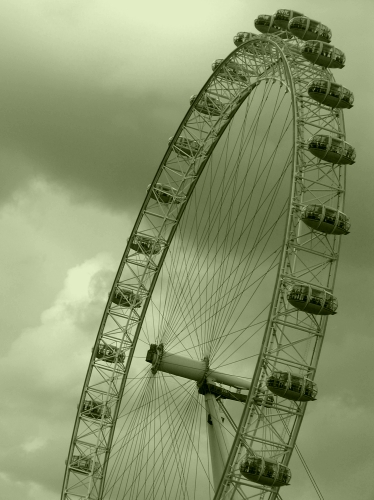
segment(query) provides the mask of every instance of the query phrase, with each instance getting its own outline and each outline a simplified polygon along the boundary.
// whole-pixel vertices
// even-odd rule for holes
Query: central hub
[[[244,389],[249,390],[251,387],[251,382],[244,378],[233,375],[225,374],[211,369],[209,365],[209,358],[207,357],[200,361],[177,354],[173,354],[165,350],[163,344],[151,344],[146,356],[146,361],[152,364],[152,373],[155,374],[159,371],[182,377],[197,382],[198,386],[203,385],[205,382],[222,384],[233,387],[237,389]]]

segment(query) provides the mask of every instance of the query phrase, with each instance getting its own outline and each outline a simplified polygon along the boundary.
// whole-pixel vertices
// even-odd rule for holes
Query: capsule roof
[[[301,220],[308,226],[315,230],[326,234],[341,235],[349,234],[350,224],[349,218],[342,212],[335,208],[329,207],[322,205],[309,205],[304,207],[301,213]]]
[[[308,150],[315,156],[327,162],[335,164],[355,164],[356,153],[354,148],[350,144],[339,138],[321,134],[317,134],[308,140]]]
[[[345,108],[349,109],[353,107],[354,97],[353,93],[348,89],[337,83],[327,80],[313,80],[308,87],[308,95],[318,102],[332,108]]]
[[[244,43],[247,42],[252,39],[257,39],[258,37],[258,35],[248,32],[238,32],[237,35],[234,36],[234,44],[237,46],[239,46]]]
[[[280,34],[283,30],[278,26],[274,24],[274,16],[263,14],[264,15],[259,15],[255,20],[254,22],[255,28],[259,31],[264,34]],[[288,34],[283,34],[279,36],[282,38],[286,38]]]
[[[301,49],[301,53],[304,58],[308,60],[314,64],[327,68],[340,68],[340,69],[344,67],[346,58],[343,52],[332,45],[329,44],[322,41],[314,41],[306,41]]]
[[[252,457],[249,456],[240,463],[240,471],[242,475],[251,481],[268,486],[284,486],[290,484],[291,474],[290,469],[286,466],[277,462],[274,460],[256,456]]]
[[[126,308],[139,308],[142,303],[142,298],[137,294],[132,291],[132,290],[121,287],[117,287],[112,297],[112,302],[121,307]]]
[[[308,313],[315,315],[331,315],[336,314],[336,312],[338,305],[337,299],[329,292],[323,289],[317,288],[312,285],[304,284],[294,284],[287,297],[288,301],[296,308]]]
[[[138,253],[148,255],[154,255],[159,253],[161,249],[161,246],[159,242],[153,238],[140,234],[135,234],[130,244],[130,248]]]
[[[152,187],[151,194],[151,198],[161,203],[169,204],[171,203],[175,203],[177,204],[181,202],[183,198],[183,196],[177,194],[177,190],[169,185],[161,183],[157,183]],[[151,189],[151,185],[148,185],[147,190]]]
[[[113,363],[117,360],[119,363],[123,363],[125,359],[125,355],[118,347],[106,344],[99,344],[96,354],[96,358],[108,363]]]
[[[289,21],[288,26],[288,30],[295,36],[303,40],[321,40],[328,43],[331,41],[332,34],[331,29],[319,22],[311,19],[307,17],[294,17]]]
[[[285,9],[280,9],[275,12],[274,17],[274,24],[279,27],[283,30],[287,30],[288,28],[288,24],[291,19],[298,16],[303,16],[303,14],[299,12],[291,10]]]
[[[295,401],[301,401],[303,402],[315,400],[318,391],[316,384],[305,376],[300,375],[284,371],[277,371],[272,373],[272,375],[267,378],[266,385],[271,392],[283,398]]]

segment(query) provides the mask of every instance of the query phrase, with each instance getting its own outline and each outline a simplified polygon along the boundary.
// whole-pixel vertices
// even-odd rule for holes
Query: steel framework
[[[219,397],[217,401],[233,436],[231,449],[213,500],[240,498],[263,498],[273,500],[277,498],[279,487],[261,485],[249,481],[240,474],[240,462],[246,456],[258,455],[288,465],[306,409],[306,403],[277,398],[271,408],[266,403],[266,391],[260,405],[256,399],[267,376],[277,370],[296,372],[314,379],[326,328],[327,317],[309,314],[292,307],[286,297],[294,283],[313,285],[320,290],[333,291],[341,236],[327,235],[311,230],[299,220],[302,208],[310,204],[324,204],[343,211],[345,190],[345,166],[333,164],[314,157],[307,150],[307,138],[322,132],[345,140],[345,131],[342,111],[319,104],[308,97],[307,86],[314,79],[334,80],[331,71],[308,63],[300,54],[300,42],[293,37],[283,40],[278,37],[261,35],[240,46],[221,62],[196,97],[171,141],[159,168],[150,186],[131,234],[112,287],[96,340],[82,392],[67,460],[62,495],[63,500],[112,498],[105,482],[114,447],[115,425],[121,413],[121,403],[124,392],[134,378],[130,370],[149,304],[179,224],[188,208],[198,182],[216,147],[240,108],[260,86],[279,86],[290,101],[290,128],[292,136],[286,171],[290,177],[289,200],[285,218],[284,239],[277,257],[274,290],[265,325],[250,388],[242,407],[240,419],[235,419]],[[206,96],[220,101],[223,105],[210,113],[200,113],[198,106]],[[158,498],[155,478],[153,496],[145,491],[144,498]],[[149,246],[140,252],[142,240]],[[92,413],[93,404],[98,411]],[[138,251],[133,250],[137,241]]]

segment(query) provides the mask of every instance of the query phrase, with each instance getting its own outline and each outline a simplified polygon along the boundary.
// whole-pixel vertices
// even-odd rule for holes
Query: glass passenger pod
[[[354,97],[352,92],[338,83],[335,83],[328,80],[313,80],[308,87],[308,95],[316,101],[332,108],[345,108],[349,109],[353,107]]]
[[[131,290],[119,287],[115,291],[112,298],[112,302],[121,307],[126,308],[138,308],[142,305],[142,300],[140,296],[136,294]]]
[[[234,38],[234,44],[238,47],[243,44],[251,40],[255,39],[259,39],[259,35],[247,32],[239,32]],[[256,48],[258,48],[260,44],[258,43],[254,43],[245,48],[245,51],[251,53],[256,53]]]
[[[244,43],[249,41],[249,40],[258,38],[258,35],[252,33],[246,32],[238,32],[237,35],[234,36],[234,43],[237,47],[243,44]]]
[[[308,313],[316,315],[332,315],[336,314],[338,303],[336,298],[329,292],[323,289],[316,288],[311,285],[295,284],[292,289],[288,294],[287,298],[290,304],[296,308]]]
[[[303,16],[303,14],[302,13],[291,10],[285,9],[278,9],[273,16],[274,18],[274,25],[279,27],[284,31],[288,29],[288,25],[290,20],[295,17]]]
[[[308,140],[308,150],[315,156],[327,162],[335,164],[349,164],[351,165],[355,163],[356,153],[353,147],[342,139],[325,135],[315,135]]]
[[[295,36],[305,41],[310,40],[321,40],[328,43],[331,41],[332,34],[331,29],[324,25],[307,17],[293,17],[289,22],[288,26],[288,30]]]
[[[200,147],[199,143],[195,140],[186,138],[181,136],[179,136],[173,145],[173,149],[177,154],[178,156],[187,157],[194,157],[198,154]],[[170,146],[173,139],[172,136],[168,141]]]
[[[167,204],[176,203],[180,203],[182,197],[177,195],[177,190],[174,188],[165,184],[160,183],[156,183],[156,184],[152,189],[151,194],[151,198],[161,203]],[[151,188],[151,185],[148,185],[147,191]]]
[[[248,457],[240,463],[240,472],[244,477],[253,482],[268,486],[284,486],[289,485],[291,477],[291,472],[288,467],[275,461],[261,457]]]
[[[221,66],[218,73],[220,77],[229,80],[234,80],[240,83],[245,83],[249,80],[250,76],[243,66],[237,63],[233,62],[227,62],[225,65]],[[224,59],[217,59],[212,65],[213,73],[220,65]]]
[[[219,99],[211,97],[207,94],[203,95],[197,103],[196,101],[197,95],[191,96],[190,100],[190,104],[195,105],[195,109],[200,113],[212,116],[220,116],[224,109],[224,105]]]
[[[301,49],[301,53],[303,57],[312,63],[321,66],[325,68],[340,68],[340,69],[344,67],[346,58],[343,52],[332,45],[322,41],[317,41],[306,41]]]
[[[264,34],[279,34],[281,38],[287,38],[287,34],[282,32],[283,30],[278,26],[274,25],[274,16],[268,15],[263,14],[258,16],[254,21],[254,25],[257,30]]]
[[[73,455],[71,460],[70,467],[81,473],[88,474],[92,471],[93,459],[88,457],[83,457],[79,455]],[[99,468],[99,464],[95,463],[93,469],[94,474]]]
[[[308,401],[315,401],[318,390],[316,384],[312,381],[305,377],[288,372],[276,371],[266,379],[266,385],[270,391],[279,396],[289,400],[305,402]]]
[[[130,248],[135,251],[142,254],[147,255],[153,255],[157,254],[161,251],[161,247],[160,243],[156,240],[152,238],[136,234],[130,243]]]
[[[351,225],[349,218],[342,212],[337,209],[321,205],[308,205],[302,209],[301,215],[301,219],[306,225],[314,230],[327,234],[340,235],[344,235],[349,234],[349,230]]]
[[[118,363],[124,363],[125,359],[125,353],[121,352],[119,348],[105,344],[100,344],[98,348],[95,356],[96,358],[109,363],[115,363],[117,358]]]
[[[82,415],[94,419],[101,419],[103,416],[105,420],[106,419],[110,418],[111,414],[110,413],[110,409],[105,405],[104,405],[99,401],[90,400],[86,400],[83,404]]]

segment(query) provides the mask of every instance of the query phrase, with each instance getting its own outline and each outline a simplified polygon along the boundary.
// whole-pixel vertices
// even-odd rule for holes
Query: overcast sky
[[[3,243],[0,248],[2,348],[0,352],[1,405],[0,495],[3,500],[58,500],[77,404],[102,311],[117,266],[143,198],[167,146],[168,137],[172,136],[188,107],[188,98],[199,90],[208,77],[213,60],[227,56],[235,48],[231,38],[239,31],[256,31],[252,22],[258,14],[275,12],[278,8],[294,8],[328,25],[333,31],[332,43],[345,52],[347,60],[344,70],[334,70],[336,80],[355,92],[355,106],[345,114],[348,141],[357,149],[357,163],[349,167],[346,212],[352,219],[352,233],[344,237],[336,287],[340,311],[330,320],[317,378],[319,393],[318,402],[310,404],[301,430],[299,446],[326,500],[374,499],[373,450],[374,446],[372,382],[373,378],[373,268],[374,242],[371,217],[373,210],[373,44],[374,1],[370,0],[300,0],[285,5],[272,0],[191,0],[187,2],[145,0],[138,2],[111,0],[1,0],[1,136],[0,229]],[[284,500],[305,500],[317,497],[296,456],[292,462],[293,484],[283,492]]]

